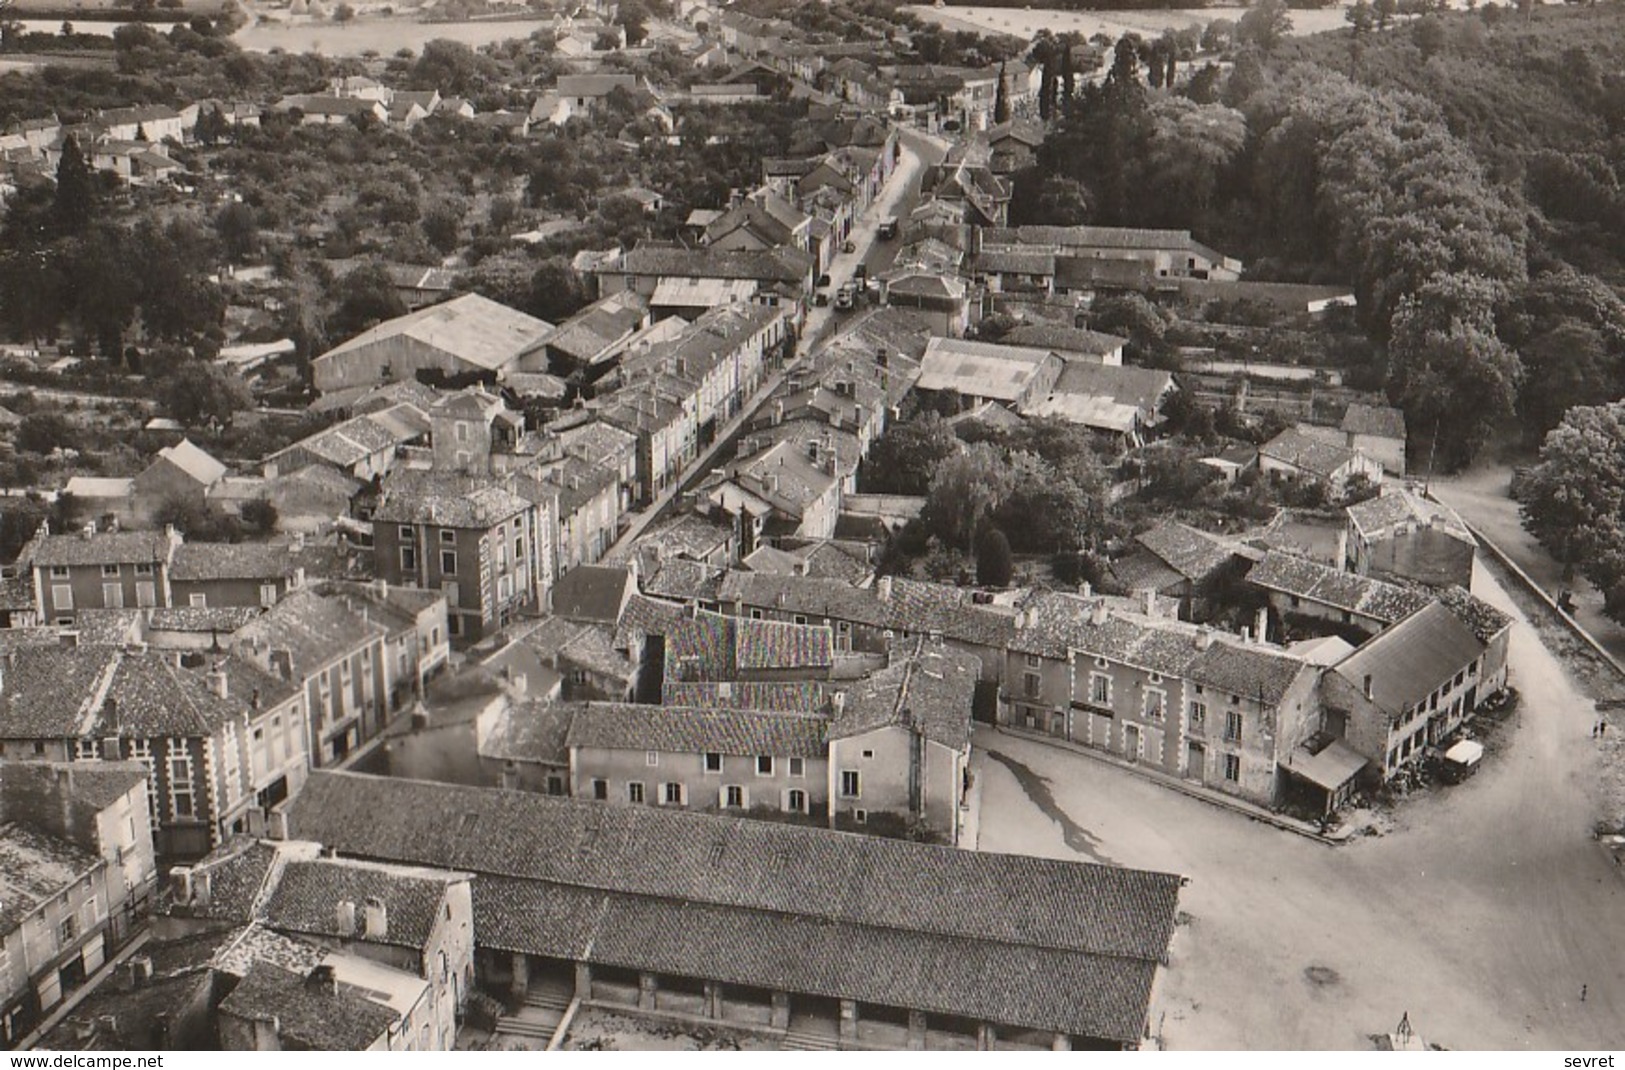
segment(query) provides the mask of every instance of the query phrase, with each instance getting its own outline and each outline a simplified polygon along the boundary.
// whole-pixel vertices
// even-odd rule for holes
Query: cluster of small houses
[[[912,398],[964,420],[1064,419],[1131,447],[1158,428],[1172,378],[1122,363],[1124,341],[1078,324],[1079,299],[1099,292],[1216,287],[1246,297],[1240,264],[1175,231],[1006,226],[1011,173],[1042,140],[1026,122],[991,123],[998,74],[894,70],[749,17],[683,4],[727,52],[773,72],[839,86],[817,157],[765,161],[762,187],[688,220],[691,240],[583,255],[597,300],[557,325],[449,287],[431,268],[399,273],[412,307],[313,360],[316,407],[337,421],[238,475],[184,439],[132,479],[75,479],[66,489],[85,526],[38,532],[0,582],[0,1037],[60,1049],[445,1050],[484,1000],[617,1007],[853,1048],[1136,1047],[1148,1033],[1158,968],[1169,961],[1179,876],[971,851],[980,803],[971,754],[976,721],[1091,748],[1247,804],[1330,812],[1442,746],[1505,680],[1509,618],[1470,595],[1476,542],[1451,513],[1403,485],[1404,421],[1384,406],[1351,406],[1341,427],[1296,426],[1263,447],[1208,459],[1229,478],[1250,467],[1343,494],[1359,476],[1382,492],[1349,507],[1336,551],[1318,559],[1269,534],[1224,538],[1170,522],[1139,535],[1099,588],[978,590],[875,574],[874,545],[919,512],[921,501],[855,493],[859,465]],[[983,132],[924,175],[925,198],[871,308],[802,360],[790,361],[825,273],[900,161],[895,126],[849,112],[852,106]],[[471,764],[438,780],[366,775],[353,768],[435,729],[432,688],[470,679],[485,688],[464,724]],[[295,105],[308,122],[361,110],[402,125],[467,104],[349,79]],[[176,497],[232,514],[261,499],[276,506],[283,532],[261,543],[198,542],[152,521]],[[85,145],[184,139],[186,114],[130,108]],[[627,85],[615,74],[563,78],[533,118],[560,123]],[[996,345],[963,337],[987,306],[1015,313],[1020,324]],[[1272,289],[1287,311],[1313,313],[1344,296],[1310,288]],[[1032,71],[1009,64],[1010,100],[1026,111]],[[733,437],[733,459],[701,471],[713,445]]]

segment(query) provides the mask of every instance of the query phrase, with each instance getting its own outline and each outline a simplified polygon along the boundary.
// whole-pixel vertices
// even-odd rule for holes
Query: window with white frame
[[[52,565],[49,570],[50,577],[54,579],[67,579],[71,575],[70,570],[67,566],[57,565]]]
[[[747,804],[747,796],[745,788],[741,785],[727,785],[724,790],[724,806],[728,808],[745,808]]]
[[[858,798],[861,794],[860,789],[861,785],[859,772],[855,770],[841,770],[840,793],[843,798]]]
[[[629,782],[627,788],[627,795],[629,803],[640,804],[645,803],[645,785],[641,782]]]
[[[646,752],[645,761],[647,767],[657,767],[659,764],[659,752],[651,750]]]
[[[193,788],[193,758],[183,743],[175,742],[172,746],[174,750],[168,761],[169,785],[173,813],[178,818],[187,818],[195,816],[195,802]]]
[[[98,759],[99,755],[97,741],[82,739],[75,742],[74,760],[81,761]]]
[[[101,567],[101,575],[105,578],[117,578],[120,573],[119,564],[103,564]]]
[[[1205,702],[1196,701],[1191,703],[1190,712],[1190,731],[1194,733],[1201,733],[1205,731],[1205,724],[1207,709]]]
[[[1145,693],[1145,714],[1148,720],[1163,720],[1166,698],[1166,691],[1148,688]]]
[[[440,569],[443,574],[455,574],[457,571],[457,552],[454,550],[442,550],[440,554]]]
[[[723,754],[716,752],[709,752],[704,755],[704,768],[706,773],[711,774],[721,774],[723,771],[724,763]]]
[[[1107,675],[1099,673],[1092,673],[1090,679],[1090,701],[1096,705],[1109,705],[1111,698],[1111,678]]]
[[[1225,754],[1223,765],[1223,775],[1225,780],[1233,782],[1239,781],[1240,765],[1240,759],[1238,755],[1232,754]]]
[[[1224,740],[1232,742],[1241,740],[1243,722],[1241,712],[1227,711],[1224,733]]]
[[[682,805],[686,803],[686,785],[678,782],[669,782],[664,785],[663,794],[663,802],[668,805]]]
[[[758,776],[769,776],[773,775],[774,769],[774,760],[772,756],[763,755],[756,758],[756,772]]]
[[[191,608],[207,608],[207,595],[203,592],[196,592],[188,594],[188,603]]]
[[[799,813],[806,813],[808,808],[806,792],[800,789],[791,789],[787,794],[787,809],[792,812]]]
[[[788,759],[788,776],[795,778],[800,778],[805,776],[805,759],[801,757],[792,757]]]

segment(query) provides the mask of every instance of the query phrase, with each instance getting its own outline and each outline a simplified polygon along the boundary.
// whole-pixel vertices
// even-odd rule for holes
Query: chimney
[[[1145,615],[1149,617],[1155,617],[1156,613],[1157,597],[1155,589],[1148,588],[1141,591],[1142,599],[1142,608]]]
[[[129,987],[133,990],[147,987],[151,982],[153,975],[153,961],[149,956],[137,955],[129,959],[126,964],[126,970]]]
[[[96,525],[94,521],[90,521],[81,528],[81,538],[88,541],[93,539],[96,533]]]
[[[831,707],[833,717],[837,719],[843,715],[846,706],[847,696],[845,690],[836,690],[831,697]]]
[[[375,897],[369,897],[364,903],[364,936],[369,939],[382,940],[386,938],[388,929],[387,909],[382,899]]]
[[[1336,542],[1336,555],[1335,566],[1337,570],[1342,571],[1347,568],[1348,558],[1348,532],[1346,527],[1338,530]]]
[[[1267,607],[1260,607],[1257,611],[1255,618],[1255,635],[1258,642],[1262,643],[1267,641],[1269,616]]]
[[[1098,627],[1106,625],[1109,615],[1109,610],[1104,600],[1098,600],[1091,605],[1090,620],[1091,624]]]
[[[207,869],[194,869],[192,876],[192,891],[193,901],[199,905],[204,906],[208,905],[211,899],[212,887],[212,872]]]
[[[1363,679],[1363,691],[1364,697],[1368,700],[1372,700],[1374,696],[1373,691],[1373,678],[1371,674],[1366,674]]]
[[[219,698],[224,699],[229,698],[229,685],[226,673],[218,667],[205,674],[211,691]]]
[[[1087,599],[1092,597],[1092,584],[1086,580],[1080,584],[1080,594],[1083,598]]]
[[[1214,641],[1214,636],[1210,629],[1203,627],[1197,631],[1194,642],[1196,649],[1203,651],[1210,649]]]
[[[182,865],[176,865],[171,868],[169,876],[171,896],[178,905],[190,905],[194,898],[193,867]]]
[[[1240,638],[1244,644],[1249,644],[1252,642],[1251,627],[1242,627],[1240,630]]]
[[[339,901],[336,905],[335,918],[337,931],[341,937],[353,937],[357,931],[357,910],[356,905],[352,900],[345,899]]]
[[[819,461],[821,443],[815,439],[808,443],[808,449],[809,459],[815,463]]]
[[[891,576],[882,576],[877,582],[877,589],[879,597],[882,602],[890,602],[892,597],[893,589],[893,581]]]
[[[278,809],[266,811],[265,838],[274,841],[284,841],[288,840],[287,820],[285,811]]]
[[[313,968],[307,976],[305,982],[305,988],[307,992],[328,998],[336,998],[338,993],[337,979],[334,967],[324,963]]]
[[[270,662],[273,672],[285,681],[291,681],[293,677],[293,669],[290,650],[282,648],[270,650]]]

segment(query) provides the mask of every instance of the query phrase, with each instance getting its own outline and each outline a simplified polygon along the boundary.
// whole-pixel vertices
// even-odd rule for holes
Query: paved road
[[[1510,654],[1514,681],[1526,696],[1524,708],[1473,781],[1404,802],[1389,834],[1333,848],[1284,834],[1063,750],[985,730],[978,740],[982,795],[980,847],[1175,871],[1192,878],[1180,901],[1190,918],[1177,937],[1151,1023],[1170,1048],[1363,1049],[1407,1012],[1419,1033],[1433,1042],[1465,1050],[1617,1047],[1625,1024],[1625,882],[1589,835],[1597,805],[1598,758],[1589,734],[1594,712],[1520,617]],[[1478,593],[1511,612],[1512,602],[1491,581]]]
[[[1581,575],[1565,580],[1562,567],[1522,525],[1519,504],[1510,497],[1511,467],[1506,465],[1484,465],[1452,477],[1434,477],[1430,484],[1432,495],[1455,511],[1492,541],[1553,597],[1566,587],[1572,590],[1576,605],[1575,619],[1606,649],[1617,658],[1625,659],[1625,627],[1603,615],[1604,595]]]

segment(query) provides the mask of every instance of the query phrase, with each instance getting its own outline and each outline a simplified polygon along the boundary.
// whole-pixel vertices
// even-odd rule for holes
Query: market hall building
[[[472,872],[477,980],[488,991],[507,990],[518,1000],[540,989],[619,1010],[703,1019],[785,1038],[824,1037],[841,1048],[1135,1048],[1146,1034],[1158,968],[1166,964],[1183,878],[1170,874],[948,848],[800,826],[648,807],[626,807],[513,791],[317,771],[285,812],[287,835],[319,842],[343,856]]]

